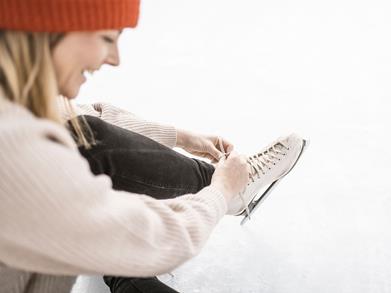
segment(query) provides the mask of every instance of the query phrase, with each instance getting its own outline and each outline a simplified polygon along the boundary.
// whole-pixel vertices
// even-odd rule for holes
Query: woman
[[[139,4],[137,0],[55,0],[0,0],[0,178],[0,274],[1,292],[69,292],[76,274],[105,274],[138,277],[147,277],[168,272],[199,252],[216,224],[227,211],[232,214],[240,214],[252,198],[252,194],[238,194],[247,186],[250,167],[246,158],[232,151],[229,156],[220,160],[216,167],[195,161],[188,169],[198,170],[203,181],[194,187],[184,186],[178,193],[162,194],[164,198],[187,194],[177,198],[158,200],[144,194],[162,191],[164,185],[153,191],[143,182],[137,181],[145,189],[129,188],[129,173],[123,174],[119,163],[101,159],[97,165],[106,167],[97,171],[92,163],[97,157],[91,157],[90,164],[78,153],[77,147],[60,117],[57,95],[63,95],[66,100],[74,98],[85,80],[82,72],[97,70],[104,64],[119,65],[117,42],[121,29],[128,27],[136,27]],[[163,125],[144,122],[125,112],[107,105],[97,105],[84,113],[96,115],[112,124],[152,137],[157,143],[133,132],[134,139],[129,139],[135,147],[136,153],[133,157],[149,164],[165,165],[172,161],[165,155],[154,158],[142,154],[142,150],[152,150],[157,147],[161,153],[165,145],[170,147],[178,145],[192,152],[217,159],[233,146],[224,140],[221,147],[216,147],[216,137],[198,136]],[[273,164],[279,164],[286,172],[297,159],[302,141],[289,139],[273,145],[270,152],[261,163],[269,166],[268,171],[254,165],[251,173],[263,170],[271,182],[284,175],[280,171],[273,173]],[[72,130],[82,153],[85,150],[97,151],[107,136],[99,138],[99,124],[90,129],[84,119],[71,119]],[[137,178],[165,178],[166,170],[147,172],[139,167],[145,164],[134,162]],[[166,154],[186,163],[178,163],[174,169],[189,163],[190,159],[179,157],[166,147]],[[88,122],[94,125],[94,117],[87,117]],[[110,177],[91,173],[90,168],[96,174],[109,173]]]

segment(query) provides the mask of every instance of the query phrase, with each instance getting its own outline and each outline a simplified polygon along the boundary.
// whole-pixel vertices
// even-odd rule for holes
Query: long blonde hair
[[[57,82],[52,60],[52,50],[56,44],[60,41],[63,35],[58,33],[30,32],[4,30],[0,30],[0,88],[7,99],[29,109],[36,117],[48,119],[61,124],[66,124],[60,112],[58,104],[60,100]],[[94,142],[92,135],[87,123],[84,119],[78,120],[68,99],[63,98],[70,121],[76,136],[77,143],[89,149]]]

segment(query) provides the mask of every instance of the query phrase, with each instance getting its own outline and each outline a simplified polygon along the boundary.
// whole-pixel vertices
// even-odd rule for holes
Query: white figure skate
[[[286,176],[294,167],[308,144],[307,141],[294,134],[285,137],[281,137],[260,152],[248,158],[248,162],[251,168],[250,181],[244,191],[243,191],[228,204],[228,210],[227,214],[239,216],[244,215],[241,225],[245,223],[259,206],[267,197],[276,186],[282,178]],[[261,188],[267,187],[263,194],[256,198]]]

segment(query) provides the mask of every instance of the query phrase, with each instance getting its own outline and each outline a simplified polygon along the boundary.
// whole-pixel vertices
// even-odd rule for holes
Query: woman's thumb
[[[220,151],[211,143],[210,145],[209,143],[209,147],[208,151],[210,155],[214,157],[216,161],[218,161],[223,157],[225,157],[225,154]]]

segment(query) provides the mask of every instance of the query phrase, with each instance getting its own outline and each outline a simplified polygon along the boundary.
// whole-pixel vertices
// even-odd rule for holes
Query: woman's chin
[[[66,90],[61,93],[61,95],[68,99],[72,99],[76,98],[80,90],[80,87],[70,90]]]

